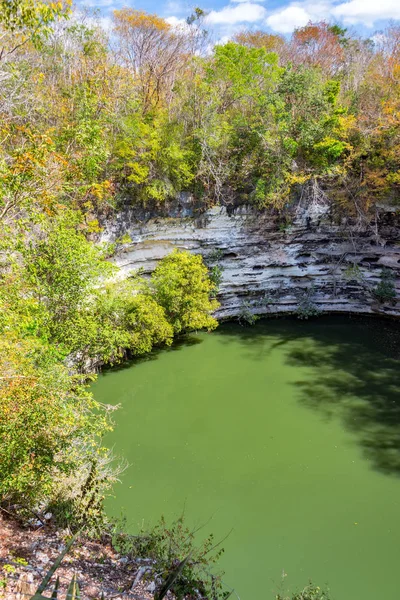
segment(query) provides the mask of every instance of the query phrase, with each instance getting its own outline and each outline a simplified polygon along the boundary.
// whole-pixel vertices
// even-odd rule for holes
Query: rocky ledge
[[[133,209],[124,209],[106,224],[102,237],[103,241],[115,242],[125,235],[129,235],[130,243],[118,244],[113,260],[120,268],[120,276],[125,278],[131,270],[142,269],[144,273],[150,273],[159,260],[176,247],[202,254],[208,266],[220,266],[222,277],[218,298],[221,304],[216,317],[227,318],[238,316],[246,309],[258,314],[292,313],[311,309],[323,312],[338,312],[400,316],[400,301],[378,301],[374,291],[381,280],[382,272],[391,273],[399,300],[400,285],[398,277],[400,269],[400,213],[386,206],[379,208],[371,221],[365,220],[333,219],[330,207],[325,205],[304,208],[298,207],[288,223],[279,217],[247,207],[239,207],[233,210],[218,205],[194,217],[187,208],[181,212],[184,216],[139,218]]]

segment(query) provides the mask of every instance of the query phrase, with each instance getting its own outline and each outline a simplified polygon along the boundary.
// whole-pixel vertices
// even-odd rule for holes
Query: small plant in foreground
[[[183,515],[169,526],[163,518],[153,529],[135,536],[115,531],[112,540],[113,546],[119,553],[145,559],[148,566],[145,577],[156,581],[155,599],[161,600],[169,589],[178,600],[185,597],[202,598],[213,598],[213,600],[221,600],[227,597],[227,593],[222,588],[221,575],[210,573],[211,567],[216,563],[223,552],[219,542],[215,543],[212,533],[197,546],[195,537],[198,530],[191,530],[185,525]]]

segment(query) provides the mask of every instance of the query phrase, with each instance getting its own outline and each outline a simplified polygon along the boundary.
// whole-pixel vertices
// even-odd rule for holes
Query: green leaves
[[[45,221],[42,225],[40,234],[23,246],[22,251],[25,267],[23,276],[30,287],[32,296],[47,309],[47,318],[43,325],[53,339],[68,346],[77,316],[85,307],[100,277],[108,277],[112,272],[112,266],[104,259],[101,249],[88,242],[79,228],[79,214],[66,210],[50,221]]]
[[[117,138],[114,165],[118,172],[120,168],[128,184],[133,184],[136,198],[145,204],[150,200],[160,203],[175,196],[182,190],[187,189],[194,177],[192,165],[192,151],[186,147],[181,126],[175,122],[171,122],[163,111],[159,111],[156,115],[148,115],[144,121],[139,114],[132,114],[121,123],[121,131]]]
[[[0,381],[0,502],[22,502],[25,507],[33,507],[38,502],[51,498],[60,477],[73,473],[77,474],[86,461],[100,451],[99,444],[100,437],[108,428],[106,416],[101,408],[93,399],[79,380],[69,374],[67,368],[60,363],[49,348],[33,338],[19,339],[11,333],[5,333],[0,340],[0,367],[2,374]]]
[[[219,305],[216,300],[211,299],[214,289],[214,283],[209,279],[208,271],[201,256],[176,250],[160,261],[151,278],[151,285],[154,290],[154,296],[156,300],[164,309],[168,320],[171,324],[175,333],[178,333],[201,329],[214,330],[218,323],[211,315]]]
[[[15,49],[29,41],[39,49],[43,41],[51,32],[51,24],[58,18],[62,16],[68,16],[69,10],[70,2],[57,1],[51,2],[42,2],[39,0],[0,0],[0,27],[11,34],[12,38],[9,44],[3,47],[0,51],[0,60],[5,56],[15,51]]]

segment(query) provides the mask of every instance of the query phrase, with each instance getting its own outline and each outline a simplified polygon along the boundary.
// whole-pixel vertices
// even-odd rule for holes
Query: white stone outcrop
[[[132,209],[122,211],[106,224],[102,237],[103,241],[115,241],[125,234],[130,236],[132,242],[120,246],[113,260],[120,268],[120,276],[125,277],[133,270],[141,269],[149,274],[160,259],[176,247],[202,254],[208,264],[221,266],[222,280],[218,297],[221,305],[217,313],[218,318],[230,318],[238,315],[246,303],[257,314],[294,313],[304,297],[322,312],[372,313],[400,316],[400,302],[379,303],[372,292],[379,282],[383,267],[391,269],[396,277],[395,282],[400,300],[400,216],[394,211],[381,209],[373,223],[332,223],[328,207],[298,212],[290,225],[280,225],[278,217],[246,207],[239,208],[229,213],[225,207],[218,206],[208,210],[197,217],[157,217],[143,221],[137,220]]]

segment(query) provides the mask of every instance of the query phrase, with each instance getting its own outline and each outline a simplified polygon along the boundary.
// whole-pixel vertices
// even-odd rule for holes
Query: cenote
[[[333,600],[394,600],[398,598],[398,551],[400,539],[400,329],[396,322],[335,316],[307,321],[284,319],[262,320],[250,329],[227,323],[211,334],[201,333],[185,338],[170,349],[159,351],[126,367],[104,372],[94,386],[95,396],[101,401],[122,405],[115,415],[115,429],[106,442],[131,465],[107,506],[110,515],[127,515],[131,532],[155,523],[162,514],[170,520],[184,512],[190,525],[204,524],[204,535],[212,531],[218,540],[231,532],[223,544],[225,551],[221,561],[225,582],[234,587],[241,600],[270,599],[277,590],[294,591],[310,581],[329,586]]]

